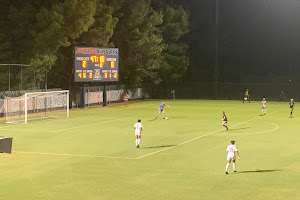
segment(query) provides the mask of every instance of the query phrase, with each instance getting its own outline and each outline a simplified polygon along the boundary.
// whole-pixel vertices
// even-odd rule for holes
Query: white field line
[[[4,130],[14,131],[21,132],[34,132],[51,133],[55,133],[64,131],[74,129],[86,127],[92,126],[96,125],[110,122],[117,121],[125,119],[126,119],[130,118],[128,117],[124,118],[114,119],[111,120],[103,121],[95,123],[82,125],[83,126],[76,126],[68,128],[51,131],[47,131],[35,130],[30,130],[30,129],[28,130],[24,129],[26,130],[21,130],[15,129],[17,130],[11,129],[1,129]],[[11,126],[15,127],[12,125],[11,125]]]
[[[178,146],[180,146],[187,143],[194,141],[200,138],[215,134],[216,133],[223,131],[225,130],[223,129],[222,129],[212,132],[202,135],[199,136],[195,138],[185,141],[174,146],[159,150],[142,156],[135,158],[138,159],[139,159],[147,157],[161,152],[169,150]],[[256,120],[257,119],[262,117],[258,117],[251,119],[234,125],[230,127],[233,127],[246,123],[250,121]]]
[[[117,157],[105,156],[89,155],[72,154],[53,153],[49,153],[35,152],[31,152],[17,151],[13,151],[13,152],[25,154],[34,154],[43,155],[60,156],[66,156],[79,157],[83,157],[98,158],[102,158],[117,159],[121,159],[134,160],[137,158],[123,157]]]
[[[12,129],[7,129],[8,127],[15,127],[17,125],[2,125],[4,126],[0,126],[0,129],[5,130],[10,130]],[[5,129],[5,128],[6,128],[6,129]]]
[[[100,124],[105,123],[116,121],[123,120],[123,119],[127,119],[130,117],[125,117],[127,118],[122,118],[109,120],[95,123],[91,124],[88,124],[80,126],[72,127],[64,129],[62,129],[54,131],[48,131],[52,133],[60,132],[73,129],[81,128],[91,126]]]
[[[248,133],[244,133],[232,134],[233,133],[229,134],[217,134],[213,136],[224,136],[233,135],[231,136],[236,135],[247,135],[258,134],[270,132],[277,130],[279,127],[277,124],[273,123],[267,123],[269,124],[270,124],[274,126],[275,126],[275,128],[263,131],[257,132]],[[266,123],[268,122],[264,122]]]

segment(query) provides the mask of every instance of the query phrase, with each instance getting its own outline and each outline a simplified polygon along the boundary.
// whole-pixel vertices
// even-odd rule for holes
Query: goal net
[[[63,117],[69,117],[69,90],[63,90],[59,91],[39,92],[25,93],[24,95],[17,97],[5,97],[5,114],[7,123],[26,123],[31,120],[36,120],[48,118]]]

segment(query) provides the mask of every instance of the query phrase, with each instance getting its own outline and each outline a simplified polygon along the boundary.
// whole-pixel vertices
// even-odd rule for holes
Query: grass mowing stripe
[[[85,157],[98,158],[102,158],[117,159],[121,159],[134,160],[137,158],[123,157],[116,157],[106,156],[90,155],[73,154],[54,153],[50,153],[34,152],[17,151],[12,151],[16,153],[29,154],[33,154],[44,155],[61,156],[66,156],[81,157]]]

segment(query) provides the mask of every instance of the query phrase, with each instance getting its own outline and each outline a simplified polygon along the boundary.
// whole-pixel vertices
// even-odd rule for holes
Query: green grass
[[[160,199],[164,200],[203,199],[250,199],[262,200],[271,199],[299,199],[300,177],[300,115],[297,115],[297,106],[293,118],[289,118],[288,103],[268,102],[267,116],[259,116],[261,111],[259,102],[255,102],[242,104],[241,101],[222,101],[181,100],[166,102],[173,107],[165,109],[169,120],[162,120],[162,116],[154,121],[160,101],[148,101],[131,104],[126,108],[122,105],[114,105],[104,108],[94,108],[70,111],[70,118],[31,121],[26,125],[18,125],[8,126],[2,123],[0,127],[1,135],[13,137],[13,154],[0,154],[0,189],[0,199],[11,200],[31,200],[35,199],[50,200],[76,200],[125,200],[140,199],[147,200]],[[229,168],[229,175],[225,175],[226,155],[226,149],[231,140],[235,140],[241,156],[241,160],[237,161],[237,173],[232,173],[232,163]],[[133,125],[139,117],[142,121],[144,130],[142,134],[141,149],[136,149]],[[227,133],[221,125],[222,110],[226,111],[230,130]]]

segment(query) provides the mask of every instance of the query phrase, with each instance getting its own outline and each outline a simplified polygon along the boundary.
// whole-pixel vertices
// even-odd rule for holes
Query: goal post
[[[7,97],[5,102],[6,104],[5,109],[6,107],[6,119],[7,123],[23,123],[27,124],[29,120],[35,120],[47,118],[62,117],[69,117],[69,90],[61,90],[59,91],[36,92],[26,93],[22,96],[16,97]]]

